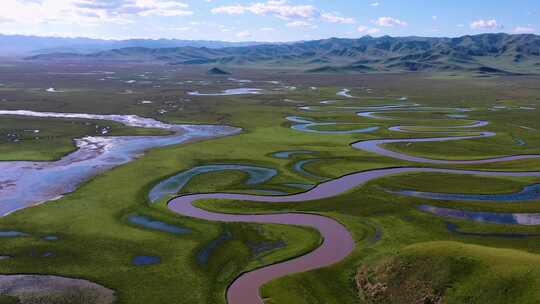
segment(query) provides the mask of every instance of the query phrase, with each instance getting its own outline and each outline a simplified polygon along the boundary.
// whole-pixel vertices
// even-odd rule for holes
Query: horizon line
[[[66,36],[46,35],[6,34],[0,32],[0,36],[15,36],[39,38],[62,39],[85,39],[92,40],[113,41],[122,42],[120,41],[141,40],[155,41],[164,40],[172,41],[213,42],[230,43],[237,44],[241,43],[276,44],[281,44],[296,43],[310,41],[316,41],[332,39],[349,39],[354,40],[364,38],[381,38],[385,37],[398,38],[427,38],[450,39],[471,36],[490,35],[488,34],[496,35],[500,35],[502,34],[512,36],[539,36],[538,34],[532,33],[518,33],[496,32],[486,32],[474,34],[470,34],[451,36],[432,36],[410,35],[396,36],[390,35],[382,35],[378,36],[366,35],[355,37],[348,37],[330,36],[326,38],[313,39],[299,40],[279,41],[249,40],[236,41],[234,40],[223,40],[201,39],[164,38],[137,37],[113,38],[102,38],[83,36]]]

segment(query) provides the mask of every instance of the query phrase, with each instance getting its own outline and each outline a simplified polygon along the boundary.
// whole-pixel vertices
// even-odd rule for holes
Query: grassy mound
[[[430,242],[412,245],[407,247],[397,255],[383,258],[377,262],[360,268],[357,273],[356,280],[360,296],[366,303],[473,303],[538,303],[540,296],[539,288],[540,282],[540,256],[512,249],[498,249],[489,247],[451,242]]]

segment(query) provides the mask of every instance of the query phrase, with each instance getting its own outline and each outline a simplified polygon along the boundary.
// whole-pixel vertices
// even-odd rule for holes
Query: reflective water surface
[[[161,136],[122,136],[102,137],[90,136],[75,140],[77,150],[56,161],[35,162],[31,161],[6,161],[0,162],[0,215],[6,215],[17,210],[47,201],[56,199],[67,193],[74,191],[81,183],[98,174],[134,160],[147,150],[152,148],[178,144],[193,140],[236,134],[240,129],[223,126],[199,125],[171,125],[153,119],[140,117],[135,115],[104,115],[24,111],[0,111],[0,115],[16,115],[40,117],[109,120],[119,122],[129,126],[164,129],[171,131],[173,135]]]
[[[269,180],[278,174],[277,170],[269,168],[248,165],[234,164],[216,164],[214,165],[207,165],[194,167],[162,181],[152,188],[149,194],[149,200],[152,202],[156,202],[171,195],[175,195],[181,191],[190,181],[194,177],[201,174],[213,172],[228,171],[232,170],[244,172],[248,174],[247,185],[254,185],[263,183]]]
[[[445,193],[424,192],[412,190],[386,191],[388,192],[401,195],[429,199],[453,201],[479,201],[502,202],[514,202],[534,200],[540,199],[540,184],[535,184],[524,187],[521,191],[515,193],[499,194],[467,194]]]

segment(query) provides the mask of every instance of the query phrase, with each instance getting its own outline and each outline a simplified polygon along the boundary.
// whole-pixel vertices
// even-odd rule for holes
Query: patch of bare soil
[[[0,295],[17,298],[20,304],[110,304],[114,302],[115,298],[114,291],[98,284],[86,280],[47,275],[0,275]]]
[[[359,268],[355,279],[360,298],[367,303],[372,304],[392,303],[393,304],[403,303],[412,304],[443,304],[442,295],[436,291],[436,289],[430,281],[422,280],[414,275],[409,275],[416,271],[405,264],[400,262],[398,258],[393,258],[373,266],[363,266]]]

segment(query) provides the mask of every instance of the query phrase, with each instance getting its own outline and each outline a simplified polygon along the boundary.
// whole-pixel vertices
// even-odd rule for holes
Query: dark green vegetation
[[[320,241],[316,232],[297,227],[247,224],[222,224],[175,216],[162,204],[150,205],[146,198],[149,190],[160,180],[197,165],[232,163],[251,164],[278,169],[279,175],[264,184],[248,188],[244,183],[247,175],[235,171],[203,174],[193,179],[183,191],[191,192],[276,190],[290,192],[302,191],[286,185],[290,183],[315,183],[320,182],[293,171],[293,164],[298,160],[318,158],[304,167],[311,173],[332,178],[356,171],[397,166],[417,165],[354,150],[348,145],[354,141],[378,138],[408,138],[411,134],[387,131],[387,127],[398,125],[445,126],[462,125],[468,122],[445,117],[454,111],[438,111],[410,114],[389,113],[395,120],[379,120],[357,117],[353,111],[313,112],[297,110],[300,105],[320,106],[322,100],[338,100],[337,106],[366,106],[395,104],[401,95],[425,106],[471,107],[470,119],[487,119],[493,124],[481,129],[496,131],[500,135],[486,139],[394,147],[409,153],[444,158],[472,158],[540,152],[538,145],[538,110],[519,109],[539,106],[539,78],[532,76],[503,76],[484,78],[450,77],[437,74],[391,75],[337,75],[330,79],[313,74],[280,74],[273,70],[246,70],[231,68],[236,78],[254,80],[249,86],[265,89],[265,94],[250,96],[196,97],[186,95],[189,91],[216,92],[239,85],[207,74],[208,68],[143,65],[63,66],[8,62],[0,72],[0,108],[66,112],[137,114],[170,122],[230,124],[244,128],[244,132],[236,136],[152,150],[138,160],[100,175],[63,199],[20,211],[0,219],[0,230],[22,231],[32,236],[1,239],[0,252],[15,258],[0,261],[0,273],[42,273],[84,278],[116,290],[119,303],[224,303],[224,289],[240,272],[302,254],[316,247]],[[426,201],[385,193],[384,188],[396,189],[405,188],[426,191],[474,193],[506,193],[520,190],[523,186],[540,180],[529,178],[492,178],[435,174],[395,175],[374,181],[337,197],[298,204],[274,204],[228,201],[204,201],[197,204],[209,209],[240,213],[296,211],[318,213],[337,219],[351,231],[358,245],[352,255],[339,264],[320,270],[294,275],[271,282],[261,291],[269,303],[406,303],[429,294],[449,303],[507,303],[536,303],[540,301],[538,263],[540,248],[539,238],[482,237],[454,234],[447,229],[447,220],[417,211],[416,207]],[[95,135],[95,121],[87,125],[77,121],[25,119],[14,117],[2,117],[3,129],[37,129],[56,138],[54,151],[43,140],[12,148],[11,143],[1,143],[2,157],[22,155],[36,159],[53,158],[72,149],[71,139],[84,135]],[[291,130],[285,116],[298,115],[319,121],[355,123],[382,126],[377,132],[351,135],[320,135]],[[443,207],[489,211],[540,212],[538,202],[511,203],[432,202]],[[191,234],[177,235],[143,228],[129,223],[128,219],[133,213],[190,229]],[[540,233],[540,228],[484,224],[451,220],[465,232]],[[369,283],[418,287],[405,291],[390,288],[377,299],[364,295],[354,282],[366,272],[372,273]],[[540,160],[525,161],[458,167],[499,170],[540,170]],[[199,263],[196,256],[227,231],[233,238],[220,243],[210,254],[207,263]],[[135,267],[130,261],[137,255],[160,256],[161,264]],[[272,152],[308,149],[316,154],[296,154],[290,159],[272,158]],[[111,124],[113,134],[132,134],[139,131]],[[357,99],[340,98],[335,94],[346,86]],[[276,80],[298,88],[294,90],[265,82]],[[66,92],[50,94],[44,90],[52,86]],[[116,74],[81,74],[90,71],[112,71]],[[42,240],[45,235],[58,235],[58,241]],[[515,138],[522,139],[527,145],[517,145]],[[492,111],[493,107],[503,105],[508,108]],[[284,243],[285,247],[261,246]],[[388,272],[385,264],[398,270]],[[270,248],[261,253],[253,248]],[[413,136],[433,136],[428,133]]]
[[[3,304],[19,304],[19,301],[17,297],[7,296],[8,295],[3,295],[1,296],[0,297],[0,303]]]
[[[459,72],[467,72],[482,75],[502,75],[539,73],[540,69],[540,37],[533,35],[483,34],[472,36],[454,38],[394,37],[387,36],[376,38],[367,36],[357,39],[342,39],[334,38],[322,40],[283,44],[274,44],[214,49],[186,47],[180,48],[126,48],[83,55],[75,54],[56,53],[33,56],[29,59],[62,60],[70,60],[153,61],[175,64],[196,64],[257,65],[292,67],[314,73],[355,73],[409,71],[440,72],[454,73]]]

